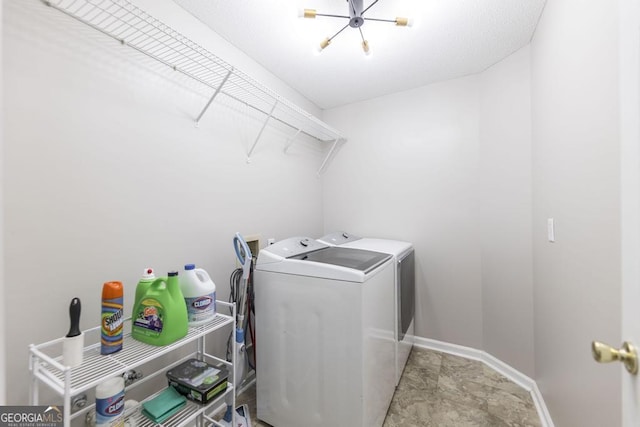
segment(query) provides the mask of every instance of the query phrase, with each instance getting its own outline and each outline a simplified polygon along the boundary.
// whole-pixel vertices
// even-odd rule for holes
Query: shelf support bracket
[[[269,121],[273,115],[273,113],[278,104],[278,101],[276,101],[271,109],[256,138],[247,155],[247,163],[250,163],[250,159],[253,152],[259,140]]]
[[[196,122],[196,127],[198,127],[201,119],[210,106],[213,101],[217,96],[226,82],[233,72],[233,67],[232,69],[228,71],[228,72],[220,84],[216,89],[214,93],[207,103],[202,111],[197,118],[195,122]]]
[[[295,141],[298,136],[301,132],[302,129],[300,127],[295,134],[290,138],[289,139],[285,147],[284,148],[284,153],[287,153],[288,150]]]
[[[329,152],[325,158],[322,164],[317,172],[317,174],[319,177],[325,168],[329,160],[332,156],[341,138],[337,137],[334,142]]]

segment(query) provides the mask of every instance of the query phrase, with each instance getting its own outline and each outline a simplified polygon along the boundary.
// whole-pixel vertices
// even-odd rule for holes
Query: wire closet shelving
[[[345,141],[344,136],[338,131],[226,62],[203,47],[150,15],[127,0],[40,0],[44,3],[74,18],[136,50],[203,84],[214,91],[210,98],[196,119],[196,124],[200,121],[215,98],[222,94],[265,114],[266,118],[256,138],[246,154],[248,162],[270,119],[278,121],[292,128],[294,133],[289,139],[284,149],[285,153],[300,134],[305,134],[322,142],[334,142],[317,173],[322,173],[340,141]]]

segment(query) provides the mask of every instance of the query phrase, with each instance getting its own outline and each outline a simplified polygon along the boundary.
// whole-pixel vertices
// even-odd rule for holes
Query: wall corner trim
[[[427,338],[415,337],[415,346],[421,348],[437,351],[481,362],[503,375],[526,390],[530,392],[541,422],[543,427],[555,427],[541,393],[535,381],[497,358],[481,350],[450,343],[435,340]]]

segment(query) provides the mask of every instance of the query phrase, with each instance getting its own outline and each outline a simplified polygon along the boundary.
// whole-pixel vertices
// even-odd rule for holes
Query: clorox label
[[[124,405],[125,401],[124,396],[124,389],[122,391],[112,396],[103,399],[97,398],[96,401],[96,426],[111,427],[122,426],[124,423]]]
[[[191,305],[194,309],[199,310],[204,310],[208,309],[211,304],[212,304],[213,300],[211,297],[207,296],[203,297],[201,297],[192,302]]]
[[[116,402],[110,405],[106,408],[105,413],[109,415],[115,415],[121,412],[124,405],[124,396],[120,398],[116,401]]]
[[[184,297],[188,312],[188,322],[200,322],[211,319],[216,314],[216,307],[215,292],[210,294],[197,297]]]

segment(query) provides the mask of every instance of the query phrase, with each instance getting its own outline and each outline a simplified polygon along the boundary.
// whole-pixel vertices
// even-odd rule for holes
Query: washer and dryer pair
[[[345,233],[340,233],[348,242],[326,244],[307,237],[296,237],[280,241],[260,251],[254,272],[257,346],[257,418],[277,427],[320,426],[334,425],[373,427],[382,425],[398,379],[398,349],[404,349],[413,336],[411,321],[404,328],[396,307],[406,298],[396,293],[396,284],[404,277],[413,277],[413,256],[398,252],[398,245],[390,244],[394,252],[352,247],[356,240]]]

